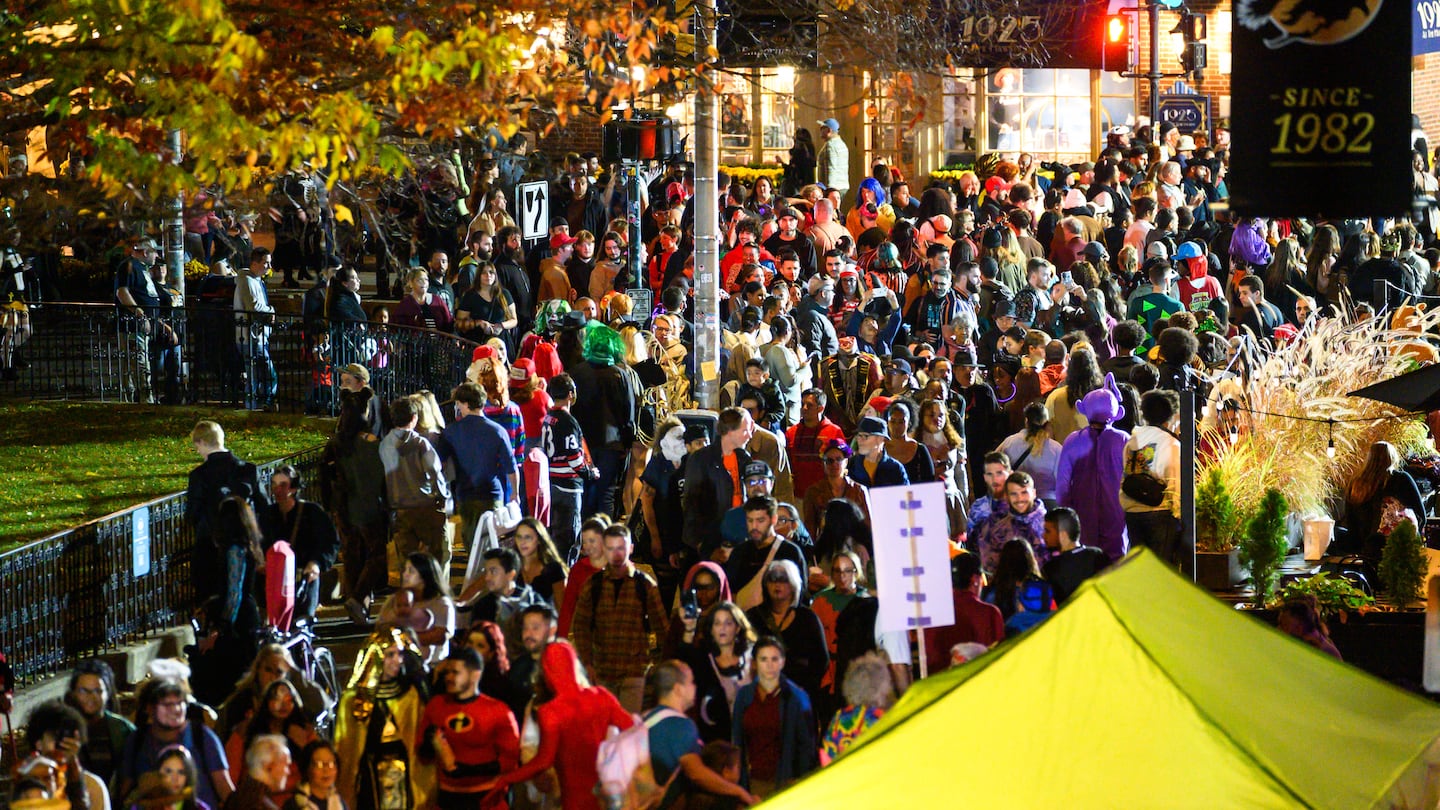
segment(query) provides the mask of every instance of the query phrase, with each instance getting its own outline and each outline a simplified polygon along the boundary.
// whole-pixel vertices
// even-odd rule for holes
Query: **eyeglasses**
[[[846,460],[842,457],[825,457],[822,462],[826,465],[842,465]]]
[[[798,521],[794,518],[786,516],[777,516],[777,523],[794,524]]]
[[[833,573],[837,576],[846,575],[855,575],[858,571],[854,568],[845,568],[837,567],[833,569]]]

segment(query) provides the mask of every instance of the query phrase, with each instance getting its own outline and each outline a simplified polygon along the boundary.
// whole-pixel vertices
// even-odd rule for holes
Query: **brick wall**
[[[569,117],[564,125],[557,125],[547,134],[540,137],[539,150],[548,157],[557,158],[571,152],[580,153],[591,151],[599,154],[602,146],[602,130],[598,115],[583,111]]]
[[[1188,0],[1188,6],[1194,12],[1205,15],[1207,24],[1208,65],[1203,72],[1200,84],[1196,85],[1191,77],[1162,79],[1159,84],[1161,93],[1167,93],[1177,80],[1182,80],[1197,91],[1210,97],[1212,121],[1228,115],[1228,97],[1230,93],[1230,75],[1221,73],[1222,65],[1228,65],[1229,36],[1226,18],[1231,14],[1231,0]],[[1160,69],[1162,73],[1178,73],[1181,69],[1180,59],[1183,46],[1181,36],[1169,33],[1178,24],[1180,17],[1176,13],[1162,10],[1160,14]],[[1140,50],[1137,72],[1148,71],[1150,59],[1149,14],[1143,11],[1139,15],[1140,24],[1138,30]],[[1147,80],[1137,79],[1137,113],[1147,115],[1150,108],[1150,86]]]
[[[1440,53],[1432,53],[1416,57],[1412,61],[1412,111],[1420,117],[1422,125],[1428,137],[1432,150],[1440,143]]]

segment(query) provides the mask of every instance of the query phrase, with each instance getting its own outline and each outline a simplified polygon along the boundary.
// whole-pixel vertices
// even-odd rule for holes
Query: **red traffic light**
[[[1122,14],[1116,14],[1105,17],[1104,28],[1101,39],[1102,63],[1103,70],[1119,72],[1129,72],[1133,66],[1132,57],[1133,53],[1132,42],[1132,18]]]
[[[1120,16],[1112,16],[1108,18],[1106,25],[1106,37],[1108,43],[1115,43],[1126,42],[1128,45],[1128,25],[1126,20]]]

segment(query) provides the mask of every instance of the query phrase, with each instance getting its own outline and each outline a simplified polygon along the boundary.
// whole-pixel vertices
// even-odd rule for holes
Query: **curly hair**
[[[865,706],[881,710],[888,709],[895,699],[895,686],[889,663],[883,656],[873,651],[864,654],[850,661],[845,673],[842,692],[846,703],[851,706]]]

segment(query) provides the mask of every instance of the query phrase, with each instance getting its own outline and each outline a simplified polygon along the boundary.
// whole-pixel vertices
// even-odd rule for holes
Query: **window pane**
[[[953,75],[943,79],[944,117],[944,147],[947,152],[963,151],[973,149],[975,113],[975,81],[969,75]]]
[[[1102,119],[1101,124],[1102,130],[1107,130],[1114,126],[1122,124],[1134,127],[1136,122],[1135,109],[1135,103],[1133,97],[1102,98]]]
[[[1027,95],[1040,94],[1049,94],[1054,93],[1057,71],[1048,69],[1025,69],[1023,73],[1022,91]]]
[[[1105,96],[1122,95],[1133,97],[1134,93],[1134,79],[1121,77],[1119,73],[1111,71],[1100,71],[1100,93]]]

